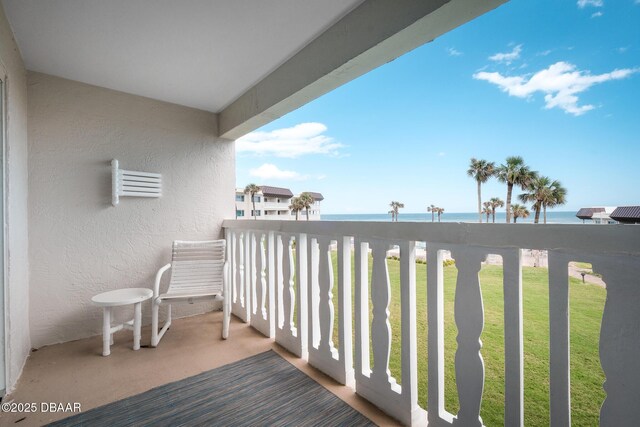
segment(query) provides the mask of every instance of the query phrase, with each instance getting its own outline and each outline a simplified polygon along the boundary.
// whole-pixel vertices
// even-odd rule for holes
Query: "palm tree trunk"
[[[296,221],[298,221],[299,217],[299,210],[297,210],[295,211],[296,217]]]
[[[308,222],[309,218],[309,207],[306,207],[306,219]]]
[[[495,208],[493,208],[492,211],[492,223],[495,223]]]
[[[510,224],[511,218],[511,201],[513,185],[512,183],[507,184],[508,188],[506,202],[506,222]],[[515,217],[514,219],[514,224],[515,222]]]
[[[435,222],[435,214],[432,210],[432,223]]]
[[[548,223],[547,222],[546,205],[546,203],[543,203],[544,220],[544,224]]]
[[[515,215],[513,219],[514,224],[517,223],[517,218]]]
[[[254,220],[257,220],[255,205],[255,200],[253,199],[253,195],[250,197],[252,197],[253,213]]]
[[[478,213],[479,223],[482,223],[482,217],[481,198],[481,182],[479,181],[477,181],[477,185],[478,207]]]
[[[539,222],[541,208],[540,206],[540,202],[536,202],[534,206],[535,214],[534,224],[538,224]]]

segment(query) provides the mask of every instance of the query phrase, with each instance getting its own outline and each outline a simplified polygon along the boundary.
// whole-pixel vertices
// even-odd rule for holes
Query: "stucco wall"
[[[7,223],[6,240],[8,255],[6,270],[5,297],[5,318],[7,370],[6,375],[7,390],[11,391],[21,372],[30,350],[29,327],[29,285],[27,203],[28,181],[27,158],[27,100],[26,73],[23,62],[3,10],[0,4],[0,71],[6,84],[6,105],[7,109],[6,138],[6,219]]]
[[[90,303],[91,296],[103,291],[127,287],[151,287],[158,268],[170,261],[170,246],[173,239],[208,239],[222,237],[221,221],[234,216],[235,155],[233,142],[217,139],[216,116],[211,113],[140,97],[33,72],[28,72],[29,181],[30,296],[31,341],[34,347],[77,339],[101,333],[102,311]],[[111,206],[111,176],[110,161],[116,157],[124,169],[162,173],[163,179],[163,196],[159,199],[124,197],[116,208]],[[211,302],[192,305],[174,305],[174,314],[178,316],[195,314],[211,308]],[[143,307],[144,322],[150,321],[150,306],[147,302]],[[129,309],[121,309],[117,319],[132,318]]]

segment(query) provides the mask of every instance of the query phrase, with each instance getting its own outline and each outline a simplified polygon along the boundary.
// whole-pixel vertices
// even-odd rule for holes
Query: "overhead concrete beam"
[[[235,139],[290,112],[349,81],[412,50],[508,1],[504,0],[365,0],[364,2],[320,35],[292,57],[244,93],[218,114],[218,123],[221,137]]]

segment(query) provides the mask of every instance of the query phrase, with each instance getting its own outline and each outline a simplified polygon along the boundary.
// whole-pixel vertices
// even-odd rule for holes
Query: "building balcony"
[[[275,352],[290,363],[378,425],[399,425],[396,421],[387,416],[365,400],[296,357],[237,318],[232,318],[229,339],[221,340],[222,312],[215,312],[174,320],[170,330],[157,348],[150,348],[146,345],[138,351],[131,351],[131,332],[115,333],[111,356],[101,357],[102,338],[98,336],[44,347],[31,353],[15,391],[2,402],[36,402],[38,410],[34,412],[10,412],[0,413],[0,425],[39,426],[65,418],[74,414],[58,411],[40,411],[42,402],[79,403],[82,412],[145,392],[156,387],[184,379],[271,350]],[[147,344],[150,338],[150,328],[144,327],[142,344]]]
[[[261,204],[261,208],[268,211],[270,210],[279,211],[277,210],[284,211],[288,211],[290,203],[286,202],[265,202]]]
[[[600,426],[633,425],[640,415],[640,409],[633,402],[640,398],[640,294],[640,228],[631,226],[587,227],[568,225],[420,224],[416,223],[266,222],[224,221],[229,257],[232,267],[233,311],[240,319],[325,374],[348,387],[405,425],[447,425],[482,426],[480,415],[486,379],[483,352],[482,336],[485,316],[479,271],[489,255],[502,257],[503,307],[503,392],[504,425],[524,425],[525,375],[523,321],[523,252],[525,248],[548,253],[548,357],[550,403],[548,413],[535,414],[537,418],[550,420],[551,425],[570,425],[572,417],[570,365],[583,361],[570,359],[569,262],[578,261],[590,262],[606,284],[606,300],[598,342],[591,343],[592,354],[597,354],[604,374],[606,397],[599,411]],[[454,312],[457,334],[454,359],[444,359],[445,325],[443,255],[450,251],[457,268]],[[454,365],[459,410],[452,414],[445,408],[445,371]],[[390,286],[388,252],[399,247],[399,286]],[[427,331],[416,326],[417,303],[426,297]],[[428,382],[426,405],[418,404],[418,382]],[[399,348],[399,366],[390,366],[393,334],[400,335],[393,341]],[[418,244],[426,253],[427,265],[415,264]],[[399,304],[399,319],[390,319],[390,304]],[[426,378],[419,378],[418,363],[424,363],[427,358]],[[427,283],[416,281],[420,267]],[[426,348],[418,348],[420,342],[427,342]]]
[[[599,411],[600,426],[634,425],[640,410],[635,403],[640,394],[640,289],[637,285],[640,272],[640,227],[631,226],[585,227],[578,225],[524,225],[273,221],[225,220],[224,224],[230,273],[233,319],[229,340],[221,340],[222,315],[218,311],[177,320],[159,346],[132,353],[128,332],[117,333],[110,357],[100,357],[101,336],[39,348],[30,355],[12,400],[16,402],[80,402],[84,411],[272,349],[378,425],[483,426],[480,416],[488,375],[482,353],[493,350],[482,343],[485,314],[496,302],[483,303],[481,271],[486,258],[502,257],[503,335],[499,340],[503,354],[503,403],[504,425],[525,425],[525,354],[523,310],[527,310],[523,289],[523,255],[525,248],[548,253],[548,289],[549,411],[535,416],[556,425],[570,425],[572,419],[570,366],[582,360],[572,360],[570,350],[569,263],[576,260],[590,262],[606,283],[607,296],[598,343],[590,343],[606,377],[605,398]],[[457,329],[454,357],[445,357],[445,254],[454,257],[457,271],[453,312]],[[2,422],[38,425],[63,418],[69,414],[40,412],[26,414],[3,414]],[[445,372],[454,368],[459,409],[452,414],[445,403]],[[427,382],[426,399],[419,397],[418,385]],[[392,261],[400,271],[395,279],[388,274]],[[418,252],[428,261],[416,263]],[[143,345],[149,334],[148,327],[143,330]],[[425,309],[426,319],[417,318]],[[426,320],[428,328],[419,327]]]

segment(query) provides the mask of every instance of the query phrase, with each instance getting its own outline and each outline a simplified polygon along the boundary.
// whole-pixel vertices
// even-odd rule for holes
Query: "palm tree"
[[[253,183],[251,183],[246,186],[244,190],[244,193],[250,195],[251,200],[253,205],[253,215],[255,221],[257,219],[256,215],[255,202],[254,196],[259,192],[261,191],[260,187]]]
[[[477,183],[478,209],[478,214],[479,222],[482,222],[481,193],[481,185],[489,180],[489,178],[495,174],[495,163],[480,159],[471,158],[469,168],[467,171],[467,175],[475,179]]]
[[[553,207],[565,204],[566,200],[567,190],[563,187],[559,181],[555,180],[550,184],[551,193],[549,198],[542,201],[544,216],[544,225],[547,221],[546,212],[546,207]]]
[[[513,186],[517,185],[524,189],[535,176],[537,176],[537,172],[533,171],[527,166],[525,165],[522,157],[518,156],[511,156],[506,158],[505,164],[500,165],[496,170],[496,175],[499,181],[507,184],[506,213],[506,222],[510,223],[512,211],[511,206],[511,202]]]
[[[404,204],[400,202],[394,201],[393,200],[390,204],[391,207],[393,212],[392,215],[392,222],[395,215],[395,220],[397,223],[399,215],[399,210],[400,208],[404,208]]]
[[[492,216],[492,222],[495,223],[495,218],[496,208],[504,206],[504,202],[499,198],[497,197],[493,197],[495,198],[491,198],[489,202],[491,206]]]
[[[437,211],[438,218],[438,222],[441,222],[441,216],[445,211],[445,209],[443,208],[439,208],[438,206],[436,213]]]
[[[437,207],[435,205],[431,204],[427,209],[427,211],[432,213],[432,222],[435,222],[435,215]]]
[[[306,210],[306,216],[307,222],[309,219],[309,209],[314,202],[314,200],[310,193],[306,192],[301,193],[298,198],[299,198],[302,208]]]
[[[299,218],[299,212],[304,209],[304,205],[303,204],[299,197],[294,197],[291,199],[291,203],[289,207],[294,213],[295,211],[296,218],[296,222]]]
[[[395,216],[395,211],[393,210],[388,211],[389,214],[391,214],[392,222],[394,222]]]
[[[483,206],[482,213],[486,215],[486,220],[487,224],[489,222],[489,218],[492,212],[492,207],[491,202],[487,201],[488,202],[483,202]]]
[[[538,225],[543,202],[551,200],[551,180],[545,176],[538,176],[531,180],[524,189],[524,193],[519,195],[520,200],[525,203],[532,203],[532,208],[535,212],[534,223]]]
[[[513,204],[511,207],[514,223],[518,222],[517,221],[517,218],[521,217],[523,218],[527,218],[530,214],[529,210],[525,206],[517,204]]]

